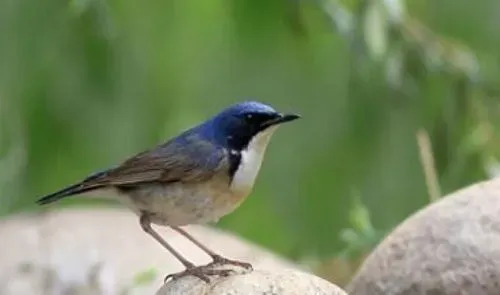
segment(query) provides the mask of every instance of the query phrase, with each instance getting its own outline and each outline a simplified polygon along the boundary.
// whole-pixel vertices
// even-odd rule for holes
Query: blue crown
[[[238,103],[228,107],[217,115],[217,117],[220,116],[235,115],[239,115],[247,113],[276,113],[277,111],[272,107],[263,103],[256,101],[247,101]]]

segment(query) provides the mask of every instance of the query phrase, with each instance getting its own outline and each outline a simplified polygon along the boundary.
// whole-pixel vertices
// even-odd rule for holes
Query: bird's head
[[[298,119],[300,116],[296,114],[284,114],[277,111],[269,105],[254,101],[247,101],[230,106],[211,119],[211,126],[216,134],[216,137],[219,143],[226,145],[228,148],[240,151],[247,149],[251,143],[265,147],[270,136],[278,125]]]

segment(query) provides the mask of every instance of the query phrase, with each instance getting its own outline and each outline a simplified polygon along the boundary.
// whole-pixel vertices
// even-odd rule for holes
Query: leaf
[[[146,285],[152,283],[156,278],[158,274],[157,270],[153,268],[146,270],[137,274],[134,279],[134,285]]]
[[[364,20],[364,35],[365,41],[369,51],[373,58],[378,59],[385,55],[388,48],[388,22],[386,13],[384,8],[379,1],[371,1],[367,5],[366,12]]]

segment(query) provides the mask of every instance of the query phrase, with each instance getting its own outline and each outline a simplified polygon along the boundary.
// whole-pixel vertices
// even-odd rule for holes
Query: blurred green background
[[[496,0],[407,0],[323,0],[214,0],[206,1],[160,0],[139,1],[129,0],[5,0],[0,2],[0,214],[6,214],[39,209],[33,203],[37,197],[71,183],[90,173],[114,164],[139,151],[154,145],[201,121],[234,102],[250,99],[266,102],[281,110],[299,112],[304,119],[280,129],[271,142],[254,194],[235,212],[222,220],[219,225],[295,260],[311,262],[319,274],[341,283],[367,252],[392,228],[409,215],[434,199],[471,183],[496,175],[500,121],[498,100],[500,73],[500,3]],[[76,198],[60,205],[81,204],[87,200]]]

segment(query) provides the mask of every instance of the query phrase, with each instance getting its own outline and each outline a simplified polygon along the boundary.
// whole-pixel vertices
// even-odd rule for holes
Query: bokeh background
[[[0,0],[0,211],[2,215],[39,210],[34,204],[37,197],[71,183],[92,172],[114,164],[136,152],[154,145],[203,120],[230,104],[250,98],[266,102],[281,110],[299,112],[303,119],[280,129],[273,138],[254,193],[236,212],[221,220],[218,225],[294,260],[308,263],[319,274],[340,284],[346,281],[361,260],[386,233],[409,215],[433,200],[471,183],[496,176],[500,142],[498,137],[500,122],[498,98],[500,83],[500,3],[496,0],[379,0],[272,0],[214,0],[206,1],[160,0],[139,1],[129,0]],[[80,197],[63,202],[58,206],[77,206],[91,202]]]

